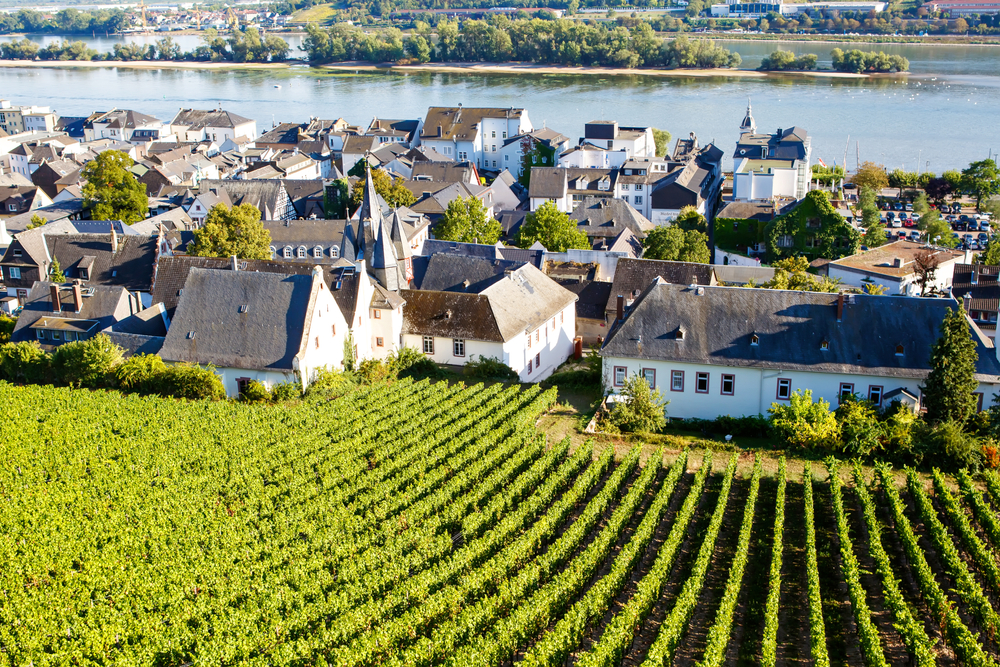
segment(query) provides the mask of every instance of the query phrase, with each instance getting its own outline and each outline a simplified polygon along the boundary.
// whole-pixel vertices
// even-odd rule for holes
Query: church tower
[[[752,115],[750,99],[748,97],[748,104],[745,116],[740,126],[741,135],[746,134],[754,134],[756,131],[756,124]]]

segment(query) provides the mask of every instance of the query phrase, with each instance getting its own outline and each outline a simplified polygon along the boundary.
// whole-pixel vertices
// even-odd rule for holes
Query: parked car
[[[903,224],[899,219],[892,219],[890,223],[893,228],[900,228],[904,225]]]
[[[960,213],[962,209],[962,205],[959,203],[953,203],[951,207],[952,212],[958,214],[956,213]]]
[[[966,223],[960,221],[953,224],[952,228],[957,231],[966,231]]]
[[[896,213],[890,210],[886,214],[886,218],[891,221],[892,220],[896,217]]]
[[[912,204],[908,203],[905,206],[905,210],[909,212],[913,210],[913,208]]]
[[[985,233],[979,233],[977,237],[977,238],[980,243],[980,244],[984,245],[988,242],[989,238],[987,234]]]
[[[978,250],[981,248],[980,247],[977,241],[973,240],[967,244],[969,250]]]
[[[900,202],[896,202],[893,208],[897,211],[903,211],[904,209],[904,205]]]

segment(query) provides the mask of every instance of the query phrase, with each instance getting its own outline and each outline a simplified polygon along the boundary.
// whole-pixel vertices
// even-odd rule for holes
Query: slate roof
[[[95,123],[107,124],[108,128],[130,129],[134,129],[140,126],[160,122],[157,118],[131,110],[114,109],[110,111],[91,116],[85,121],[84,128],[92,128]]]
[[[451,183],[455,182],[472,183],[477,183],[476,170],[472,163],[467,161],[459,162],[421,161],[413,164],[411,180],[426,180],[438,183]]]
[[[647,288],[609,335],[601,351],[602,356],[623,357],[728,366],[922,379],[929,373],[931,348],[940,334],[940,326],[949,308],[958,304],[948,299],[889,296],[849,295],[713,286],[692,288],[658,281]],[[970,323],[970,330],[978,348],[977,377],[984,382],[1000,382],[1000,368],[993,345]],[[845,298],[842,322],[837,320],[837,299]],[[758,336],[758,345],[750,344],[752,335]],[[898,345],[903,345],[904,354],[897,354]],[[682,340],[677,338],[678,329],[684,332]]]
[[[211,127],[234,128],[238,125],[253,121],[223,109],[208,110],[181,109],[170,123],[172,125],[185,126],[190,130],[199,130]]]
[[[59,284],[46,281],[36,281],[30,290],[24,306],[17,320],[10,341],[15,342],[38,340],[30,327],[43,318],[54,318],[78,320],[92,320],[98,322],[97,331],[109,327],[115,322],[131,315],[131,300],[127,290],[120,286],[87,285],[87,291],[82,300],[82,309],[76,313],[71,286],[67,284],[60,285],[61,312],[53,313],[50,286]]]
[[[118,250],[113,252],[110,234],[45,235],[50,257],[58,260],[61,268],[68,279],[80,278],[80,268],[88,268],[87,283],[120,286],[132,291],[149,291],[152,286],[158,239],[154,236],[122,235],[117,238]]]
[[[268,144],[275,144],[295,146],[298,142],[300,132],[303,126],[297,123],[279,123],[276,127],[261,135],[256,139],[255,143],[259,145]]]
[[[660,277],[667,282],[685,285],[693,284],[704,285],[715,285],[713,267],[707,264],[642,259],[620,258],[617,263],[610,296],[607,304],[606,311],[609,321],[613,321],[616,316],[617,304],[617,295],[623,295],[627,303],[645,290],[656,277]]]
[[[605,309],[610,297],[612,287],[611,283],[591,280],[580,280],[571,278],[563,279],[555,279],[561,286],[577,295],[576,314],[578,318],[583,318],[605,320]]]
[[[160,354],[164,360],[214,365],[220,367],[288,371],[293,369],[293,360],[300,350],[313,283],[312,276],[191,268]]]
[[[805,158],[805,141],[808,135],[805,129],[798,127],[779,129],[775,134],[744,134],[739,137],[734,155],[734,159],[749,158],[772,158],[776,160],[796,160]]]
[[[407,334],[425,335],[503,343],[504,339],[492,311],[489,298],[483,295],[458,292],[403,290],[400,293],[408,305],[404,310],[402,333]]]
[[[413,257],[414,284],[420,290],[453,291],[477,293],[497,279],[502,278],[505,272],[520,267],[523,263],[497,259],[491,260],[480,257],[456,255],[438,253],[431,256]]]
[[[648,232],[655,228],[654,224],[624,200],[615,198],[603,198],[588,196],[578,204],[569,217],[578,222],[578,230],[583,231],[589,238],[602,237],[616,237],[627,229],[640,238],[644,238]]]
[[[964,257],[964,252],[942,248],[931,247],[924,243],[906,240],[900,240],[831,262],[831,265],[854,273],[865,274],[874,274],[898,280],[914,273],[916,255],[929,251],[940,262],[954,261]],[[902,265],[898,267],[893,265],[898,257]]]
[[[539,269],[542,265],[544,255],[542,251],[503,246],[499,247],[493,245],[481,244],[463,243],[433,239],[428,239],[423,242],[422,255],[427,256],[439,253],[444,253],[484,258],[490,260],[498,259],[519,262],[529,263]]]
[[[998,276],[1000,272],[1000,266],[961,264],[956,264],[954,269],[952,285],[952,293],[956,298],[961,299],[968,295],[972,296],[969,310],[995,312],[1000,311],[1000,280]]]

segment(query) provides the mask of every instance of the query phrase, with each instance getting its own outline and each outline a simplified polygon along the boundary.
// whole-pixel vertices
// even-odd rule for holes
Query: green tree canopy
[[[373,169],[371,173],[376,193],[383,198],[388,205],[393,208],[412,205],[416,200],[416,196],[399,181],[395,181],[383,169]],[[352,212],[358,209],[364,200],[365,190],[367,186],[367,176],[363,175],[355,183],[351,191],[350,207]]]
[[[870,188],[876,193],[889,186],[889,179],[884,166],[868,161],[862,163],[851,178],[851,182],[855,184],[860,188]]]
[[[939,213],[936,209],[930,209],[919,218],[917,225],[920,230],[926,233],[927,242],[937,245],[951,248],[957,245],[958,239],[954,237],[951,229],[948,223],[942,219]]]
[[[978,403],[974,394],[979,384],[975,378],[977,355],[976,345],[971,336],[965,312],[961,307],[954,310],[949,308],[941,326],[941,335],[931,350],[931,370],[925,383],[921,388],[927,420],[933,424],[948,421],[964,423],[974,414]]]
[[[591,245],[586,234],[577,228],[577,222],[573,220],[565,213],[558,210],[553,202],[547,201],[537,211],[528,214],[519,231],[516,243],[520,248],[528,248],[538,240],[549,252],[564,252],[569,249],[590,249]]]
[[[974,262],[992,266],[1000,265],[1000,239],[995,234],[989,240],[983,252],[977,254]]]
[[[658,157],[662,157],[666,156],[669,149],[669,145],[671,138],[671,133],[667,131],[655,128],[652,129],[655,146],[655,155]]]
[[[981,210],[983,200],[1000,193],[1000,171],[993,160],[989,159],[971,163],[969,167],[962,171],[961,190],[965,193],[976,198],[977,208]]]
[[[710,258],[707,235],[699,231],[692,229],[686,231],[679,226],[671,225],[669,226],[659,226],[650,231],[643,241],[644,252],[642,257],[649,259],[703,263],[708,263]]]
[[[67,278],[62,270],[59,262],[57,258],[53,257],[52,263],[50,264],[49,271],[49,279],[51,282],[62,283],[66,282]]]
[[[495,244],[499,240],[502,230],[500,223],[487,215],[486,209],[481,201],[473,195],[465,199],[458,197],[449,202],[447,209],[434,231],[436,238],[449,241],[486,244]]]
[[[130,169],[135,163],[126,153],[115,150],[107,150],[98,154],[96,158],[83,168],[81,176],[86,182],[83,187],[84,205],[91,210],[91,215],[94,219],[105,220],[120,220],[126,224],[132,224],[146,218],[149,208],[145,186],[138,181]]]
[[[202,227],[194,232],[194,239],[188,246],[188,254],[193,256],[212,257],[229,257],[234,255],[241,259],[270,259],[271,233],[263,227],[260,210],[250,204],[244,204],[230,208],[223,204],[217,204],[209,212]]]

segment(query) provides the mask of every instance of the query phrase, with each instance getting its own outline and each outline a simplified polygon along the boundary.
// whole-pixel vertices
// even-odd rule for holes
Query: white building
[[[844,394],[857,394],[880,406],[896,400],[919,408],[922,384],[930,371],[930,353],[947,310],[958,305],[950,299],[831,294],[732,287],[674,285],[657,278],[616,322],[602,348],[605,389],[618,393],[626,378],[639,373],[669,401],[666,410],[668,417],[714,419],[720,416],[766,415],[772,404],[788,401],[794,391],[811,390],[813,399],[825,399],[835,408]],[[970,320],[970,331],[978,347],[977,379],[980,410],[1000,388],[1000,368],[995,347]]]
[[[342,366],[348,325],[324,280],[321,267],[316,267],[310,276],[230,270],[191,268],[159,356],[169,363],[189,363],[215,366],[229,396],[237,396],[254,379],[270,389],[277,384],[293,382],[306,389],[321,367],[338,368]]]
[[[623,151],[627,157],[655,157],[655,143],[651,127],[619,127],[617,121],[594,120],[585,124],[585,136],[579,140],[580,145],[590,144],[596,147],[610,152]]]
[[[572,354],[576,332],[576,295],[556,283],[529,263],[505,274],[477,293],[423,290],[403,290],[400,295],[406,300],[402,330],[402,345],[418,349],[437,363],[461,366],[480,357],[499,359],[517,373],[521,382],[536,382],[545,379]]]
[[[466,108],[460,107],[430,107],[420,133],[420,144],[456,161],[471,161],[481,170],[502,170],[511,166],[504,164],[502,150],[508,138],[532,132],[533,128],[526,110],[511,108]]]
[[[138,131],[142,140],[135,143],[144,143],[161,138],[164,130],[163,122],[154,117],[130,110],[114,109],[108,112],[93,114],[84,124],[84,140],[88,142],[106,138],[123,142],[131,142]]]
[[[220,145],[228,139],[235,139],[239,137],[246,137],[251,140],[256,139],[258,135],[256,121],[242,117],[236,114],[221,109],[209,110],[181,109],[170,123],[170,132],[176,135],[181,142],[190,142],[213,141],[216,145]]]
[[[919,296],[922,288],[917,282],[920,277],[917,267],[917,261],[934,263],[936,267],[930,274],[925,290],[927,294],[946,291],[951,285],[956,265],[965,262],[966,253],[907,240],[901,240],[831,262],[827,267],[829,277],[838,279],[845,285],[861,288],[874,284],[884,287],[889,295]]]
[[[748,104],[746,115],[740,126],[741,134],[733,156],[734,168],[733,201],[757,201],[778,198],[803,199],[808,191],[811,178],[811,139],[805,129],[797,127],[779,129],[773,134],[757,134],[757,127]]]

